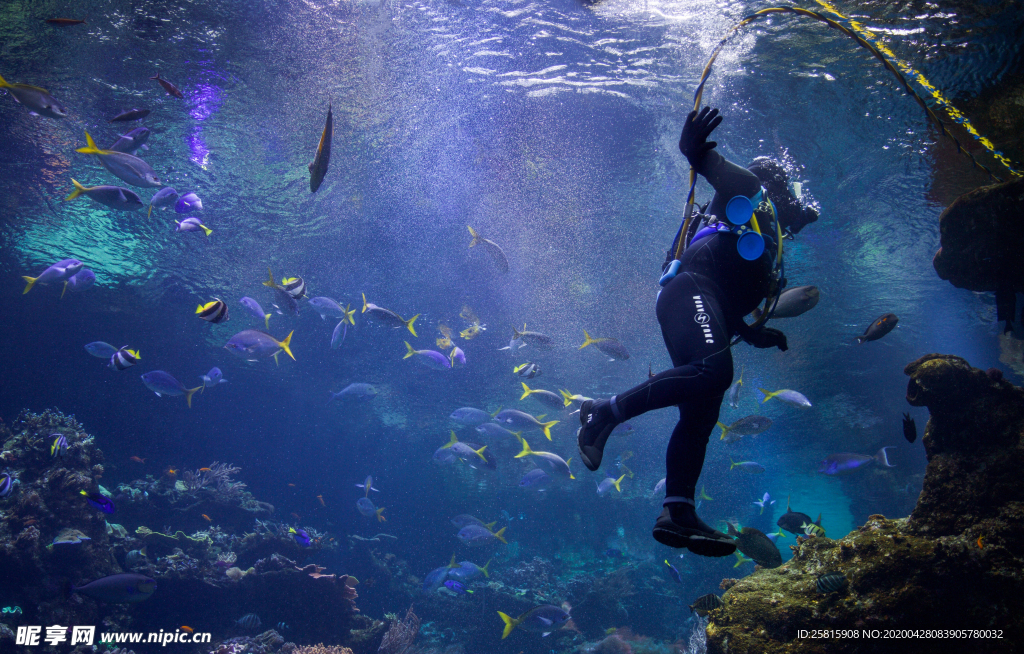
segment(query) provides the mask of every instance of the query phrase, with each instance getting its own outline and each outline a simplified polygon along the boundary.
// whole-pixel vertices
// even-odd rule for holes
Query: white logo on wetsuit
[[[714,340],[709,325],[711,320],[711,316],[705,312],[703,302],[700,295],[691,296],[694,301],[696,312],[694,319],[702,328],[706,344],[713,344]]]

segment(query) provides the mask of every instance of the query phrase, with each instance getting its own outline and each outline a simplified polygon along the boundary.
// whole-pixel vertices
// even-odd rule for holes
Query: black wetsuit
[[[746,335],[750,330],[742,321],[767,295],[773,263],[769,253],[776,247],[774,238],[766,239],[765,253],[757,260],[747,261],[738,255],[735,234],[720,232],[694,242],[683,253],[678,274],[665,286],[658,298],[656,311],[665,343],[674,367],[613,398],[612,409],[617,421],[625,421],[652,410],[678,405],[680,418],[673,432],[666,454],[666,497],[693,500],[697,481],[702,469],[709,438],[718,420],[722,400],[732,381],[733,373],[730,339],[737,334]],[[696,170],[715,187],[716,194],[709,208],[708,214],[724,217],[726,201],[737,195],[754,196],[762,186],[754,174],[711,151],[706,154]],[[767,233],[769,225],[762,225],[762,230]]]

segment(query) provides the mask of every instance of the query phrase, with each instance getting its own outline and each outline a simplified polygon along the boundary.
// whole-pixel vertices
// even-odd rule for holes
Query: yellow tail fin
[[[591,338],[587,331],[583,330],[584,331],[585,341],[578,349],[582,349],[591,344],[595,342],[595,340]]]
[[[290,349],[290,343],[294,330],[289,333],[289,334],[283,341],[276,343],[294,360],[296,359]]]
[[[526,440],[519,435],[519,438],[523,448],[521,452],[513,458],[521,458],[534,453],[531,449]]]
[[[456,568],[460,567],[456,562],[456,557],[454,553],[452,554],[451,560],[447,567],[450,568]]]
[[[526,383],[522,381],[521,385],[522,384],[524,391],[521,397],[520,396],[520,401],[524,400],[534,391],[530,389]]]
[[[497,521],[494,521],[494,522],[486,524],[484,526],[487,530],[493,532],[493,528],[497,523]]]
[[[626,475],[624,474],[617,479],[618,480],[613,481],[613,483],[617,491],[621,493],[621,489],[620,484],[625,477]]]
[[[498,613],[504,623],[504,628],[502,636],[502,639],[507,638],[512,631],[518,626],[519,622],[518,620],[513,618],[502,612],[498,611]]]
[[[353,315],[354,317],[355,310],[351,310],[350,305],[346,305],[345,312],[345,319],[347,319],[350,324],[354,326],[355,324]]]
[[[569,470],[569,475],[570,479],[575,480],[574,476],[571,472],[571,470]],[[569,467],[569,463],[571,462],[572,458],[571,456],[566,462],[567,468]]]
[[[508,544],[506,540],[502,537],[502,535],[508,527],[503,527],[502,529],[497,532],[494,532],[493,535],[504,544]]]
[[[719,440],[723,440],[729,431],[729,427],[719,421],[715,424],[722,429],[722,432]]]
[[[557,420],[541,424],[543,431],[543,433],[549,441],[553,439],[552,438],[550,432],[550,428],[559,422],[561,422]]]
[[[493,559],[490,559],[486,562],[484,566],[480,567],[480,570],[484,573],[485,577],[485,578],[489,578],[489,573],[488,568]]]
[[[467,226],[469,231],[473,238],[468,248],[474,247],[479,243],[481,239],[479,235],[471,226]]]
[[[361,313],[365,313],[367,311],[368,305],[365,295],[363,292],[362,296],[363,304],[362,308]]]
[[[485,462],[487,461],[486,457],[483,455],[483,451],[487,449],[487,446],[485,445],[478,450],[474,450],[474,452],[479,458]]]
[[[23,278],[27,283],[27,284],[22,294],[27,294],[31,290],[35,284],[38,278],[27,276],[23,276]]]
[[[10,86],[10,84],[6,82],[2,76],[0,76],[0,88],[2,88]]]
[[[416,320],[421,314],[416,314],[411,318],[407,321],[405,323],[408,329],[414,337],[419,337],[415,330],[413,325]]]
[[[205,234],[207,237],[214,231],[208,228],[204,225],[200,224],[200,227],[204,230]]]
[[[277,284],[274,279],[271,268],[268,266],[268,274],[269,278],[267,282],[263,282],[263,285],[271,288],[276,288]]]
[[[269,320],[272,314],[268,313],[264,314],[265,320],[265,326],[269,331]]]
[[[762,388],[757,389],[763,393],[765,397],[761,402],[764,403],[773,398],[778,392],[774,392],[768,391]]]
[[[386,522],[386,519],[382,514],[386,507],[382,507],[376,510],[376,515],[378,522]]]
[[[75,189],[70,195],[65,198],[65,201],[69,201],[75,199],[90,189],[85,187],[78,182],[72,178],[72,182],[75,188]]]
[[[405,340],[405,344],[407,348],[407,353],[403,357],[404,360],[415,355],[417,351]]]
[[[707,501],[713,501],[713,498],[709,497],[706,493],[705,488],[703,485],[701,491],[699,498],[699,499]]]
[[[564,406],[570,406],[572,402],[571,400],[572,394],[566,390],[558,389],[563,398]]]
[[[60,298],[61,299],[63,299],[64,295],[65,295],[68,284],[67,280],[63,284],[62,292]]]
[[[492,418],[496,417],[500,412],[502,408],[500,405],[499,408],[494,412],[490,414]]]
[[[199,386],[185,391],[185,394],[188,407],[191,408],[191,403],[192,395],[196,392],[204,388],[204,386]]]
[[[85,135],[87,143],[86,147],[76,149],[76,152],[88,154],[94,154],[98,155],[109,154],[110,151],[99,149],[90,135],[86,130]]]

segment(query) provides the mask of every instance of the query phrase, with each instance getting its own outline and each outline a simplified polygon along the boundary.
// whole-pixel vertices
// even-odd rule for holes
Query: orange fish
[[[286,484],[290,487],[294,487],[297,485],[293,483],[291,483]]]
[[[182,625],[180,628],[185,631],[190,632],[188,633],[193,633],[194,629],[190,627],[185,625]]]
[[[203,518],[209,522],[212,522],[212,520],[209,516],[205,514],[201,514]]]
[[[199,471],[202,472],[211,471],[211,469],[207,467],[203,467],[205,468],[200,468]]]
[[[977,540],[977,545],[979,549],[983,549],[982,538],[980,535],[979,538]]]
[[[290,515],[296,519],[296,521],[302,520],[301,519],[301,517],[296,513],[292,512]]]
[[[137,456],[132,456],[131,455],[130,460],[141,464],[144,464],[146,460],[145,458],[141,458]]]
[[[318,495],[317,498],[319,501],[321,505],[321,506],[326,507],[326,505],[323,499],[322,495]]]
[[[166,475],[171,476],[175,476],[177,472],[176,470],[172,468],[168,468],[165,472]]]

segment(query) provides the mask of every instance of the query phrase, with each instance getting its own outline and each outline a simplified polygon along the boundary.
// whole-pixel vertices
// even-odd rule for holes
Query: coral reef
[[[378,654],[406,654],[419,632],[421,620],[413,611],[411,606],[402,620],[393,620],[388,630],[385,634],[378,650]]]
[[[708,652],[859,652],[870,651],[935,652],[947,641],[935,639],[801,638],[798,630],[833,630],[892,629],[975,629],[1001,633],[1001,637],[974,640],[987,652],[1014,652],[1024,635],[1024,488],[1018,482],[1024,466],[1024,392],[999,377],[974,368],[958,357],[930,354],[906,366],[909,404],[928,407],[931,414],[923,440],[929,462],[921,496],[910,518],[895,521],[872,515],[864,526],[840,540],[815,537],[797,540],[793,559],[779,568],[759,571],[729,586],[720,609],[711,612],[707,630]],[[825,572],[844,573],[849,585],[838,592],[821,592],[815,581]]]

